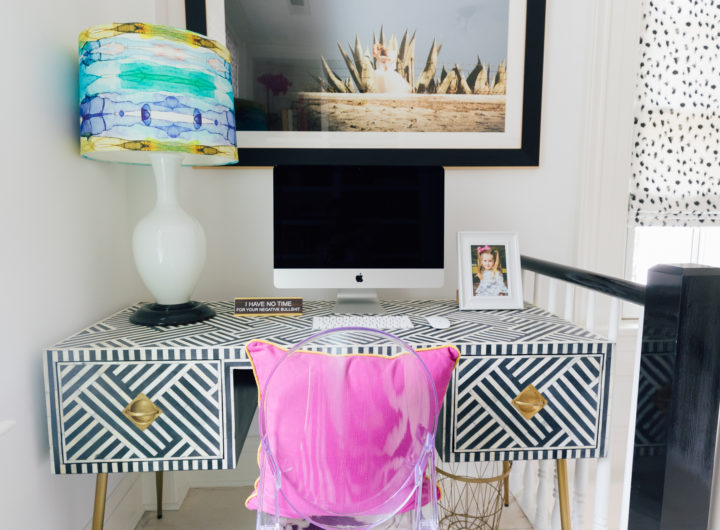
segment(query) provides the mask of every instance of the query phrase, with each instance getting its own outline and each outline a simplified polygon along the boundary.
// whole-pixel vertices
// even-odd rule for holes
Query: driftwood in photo
[[[474,94],[489,94],[490,92],[489,73],[486,68],[482,63],[480,57],[478,57],[478,61],[476,65],[468,76],[467,79],[468,84]]]
[[[367,53],[363,53],[362,47],[358,36],[356,34],[355,45],[353,52],[353,57],[356,66],[359,72],[361,85],[364,87],[366,92],[374,92],[374,70],[373,63],[371,59],[371,54]],[[364,90],[358,88],[361,92]]]
[[[411,36],[406,28],[399,45],[394,33],[387,39],[383,26],[380,27],[379,39],[373,31],[373,49],[364,51],[356,33],[354,46],[348,44],[348,52],[338,41],[337,46],[350,75],[349,79],[344,80],[330,68],[326,60],[321,56],[322,68],[325,78],[318,89],[334,93],[375,93],[462,94],[484,95],[489,94],[505,94],[507,89],[507,75],[504,61],[500,63],[491,83],[490,67],[479,59],[466,78],[456,63],[449,73],[440,62],[439,56],[442,49],[442,43],[438,44],[437,39],[433,39],[423,71],[415,78],[415,53],[416,31]],[[386,73],[390,71],[397,74],[394,79]],[[437,73],[440,67],[442,71],[438,80]]]
[[[414,86],[414,59],[415,37],[416,33],[413,33],[412,37],[408,40],[408,30],[405,30],[398,52],[397,65],[396,70],[405,80],[411,87]]]
[[[329,87],[332,92],[336,92],[343,93],[352,92],[346,84],[335,74],[326,61],[323,56],[321,60],[322,65]]]
[[[468,84],[464,76],[460,71],[459,66],[455,65],[453,69],[444,77],[437,88],[437,93],[442,94],[471,94],[473,93]]]
[[[368,90],[363,86],[360,78],[360,74],[357,69],[354,62],[347,54],[340,43],[338,41],[337,45],[349,71],[352,79],[355,85],[359,92],[367,92]]]
[[[370,59],[363,54],[361,45],[357,34],[354,48],[349,46],[353,54],[352,58],[347,54],[340,43],[338,41],[337,45],[349,71],[353,82],[358,92],[365,93],[369,93],[374,92],[374,76],[373,67]]]
[[[418,78],[415,88],[415,92],[420,93],[426,93],[430,84],[434,79],[437,68],[438,56],[442,47],[442,43],[438,46],[436,43],[436,39],[434,39],[429,53],[425,68]]]
[[[495,76],[495,80],[492,89],[492,93],[497,94],[505,94],[507,87],[507,76],[506,69],[504,61],[499,64],[497,72]]]

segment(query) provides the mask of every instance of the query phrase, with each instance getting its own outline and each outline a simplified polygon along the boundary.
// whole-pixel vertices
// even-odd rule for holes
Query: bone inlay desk
[[[137,306],[129,307],[76,334],[47,350],[44,362],[52,473],[95,473],[106,479],[109,472],[234,469],[257,404],[257,393],[244,346],[250,339],[262,339],[290,346],[312,334],[312,317],[331,314],[333,302],[305,301],[303,317],[233,317],[233,302],[211,303],[218,316],[205,322],[179,326],[151,328],[130,324],[128,319]],[[590,458],[605,455],[607,404],[612,344],[601,338],[532,305],[520,310],[458,311],[455,301],[423,301],[381,302],[388,314],[408,315],[415,328],[389,331],[415,347],[455,344],[462,354],[450,384],[438,425],[437,448],[444,461]],[[95,528],[102,528],[105,488],[98,479]],[[433,329],[424,318],[430,315],[443,315],[452,322],[448,329]]]

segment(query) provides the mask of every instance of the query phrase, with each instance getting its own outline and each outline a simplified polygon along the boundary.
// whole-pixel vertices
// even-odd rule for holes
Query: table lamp
[[[88,159],[153,166],[157,194],[155,208],[137,224],[133,234],[133,253],[139,274],[156,301],[142,306],[129,318],[132,323],[144,325],[170,325],[201,321],[212,317],[216,313],[206,305],[190,300],[205,261],[205,235],[200,223],[181,208],[176,197],[176,181],[180,166],[224,165],[237,162],[234,109],[229,51],[223,45],[196,33],[171,27],[141,23],[116,23],[90,27],[79,36],[79,87],[81,155]]]

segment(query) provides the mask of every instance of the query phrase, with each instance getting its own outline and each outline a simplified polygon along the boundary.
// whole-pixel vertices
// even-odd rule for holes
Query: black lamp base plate
[[[144,305],[130,316],[130,322],[134,324],[148,326],[159,326],[178,325],[203,321],[211,318],[215,316],[217,312],[205,304],[193,301],[180,304],[167,305],[152,303]]]

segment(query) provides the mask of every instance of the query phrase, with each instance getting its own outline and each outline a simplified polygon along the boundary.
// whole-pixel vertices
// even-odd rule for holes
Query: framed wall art
[[[518,237],[517,233],[491,232],[458,232],[459,295],[459,309],[511,309],[523,307],[522,281]]]
[[[544,32],[546,0],[486,0],[482,1],[382,0],[276,0],[225,0],[224,13],[212,12],[223,3],[186,0],[187,28],[207,35],[209,26],[226,28],[225,35],[208,35],[226,43],[231,53],[240,165],[315,164],[353,164],[473,166],[538,166],[539,154]]]

